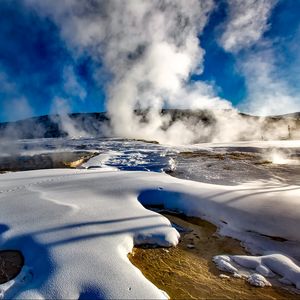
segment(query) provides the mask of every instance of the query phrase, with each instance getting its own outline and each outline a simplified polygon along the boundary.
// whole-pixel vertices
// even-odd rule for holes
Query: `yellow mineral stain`
[[[216,227],[210,223],[198,218],[190,218],[183,216],[164,214],[170,221],[192,231],[182,234],[180,243],[177,247],[169,248],[157,248],[151,249],[135,248],[129,256],[130,261],[141,270],[145,277],[155,284],[159,288],[167,292],[171,299],[300,299],[300,295],[293,293],[279,286],[259,288],[249,285],[245,280],[232,277],[221,278],[219,275],[225,273],[218,270],[212,261],[213,256],[221,254],[247,254],[238,241],[230,238],[220,236],[216,234]]]

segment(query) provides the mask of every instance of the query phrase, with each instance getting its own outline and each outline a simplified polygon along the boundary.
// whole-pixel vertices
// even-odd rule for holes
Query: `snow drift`
[[[238,238],[253,252],[263,254],[267,251],[280,252],[285,257],[292,256],[298,271],[299,265],[296,260],[300,258],[300,234],[297,226],[300,215],[300,209],[298,201],[300,190],[298,186],[286,186],[276,183],[254,182],[237,186],[225,186],[200,183],[177,179],[161,173],[95,170],[62,170],[54,169],[3,174],[0,178],[1,249],[18,249],[24,254],[26,267],[21,275],[11,282],[0,286],[2,295],[6,298],[30,299],[37,298],[165,298],[165,294],[144,278],[140,271],[130,264],[127,257],[133,246],[139,244],[155,244],[163,246],[172,246],[177,244],[179,235],[167,219],[156,213],[147,210],[140,204],[149,205],[158,204],[163,205],[168,209],[177,210],[189,215],[202,217],[220,226],[220,233]],[[270,237],[282,237],[286,242],[278,242]],[[299,285],[292,277],[284,276],[294,284]],[[289,272],[290,265],[286,265],[286,272]]]

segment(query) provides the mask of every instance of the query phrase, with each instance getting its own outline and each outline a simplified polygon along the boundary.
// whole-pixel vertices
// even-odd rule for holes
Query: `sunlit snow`
[[[98,141],[84,140],[50,140],[20,141],[15,145],[20,153],[39,153],[53,151],[57,149],[98,151],[99,155],[94,157],[79,169],[55,169],[8,173],[0,175],[0,223],[2,249],[20,249],[25,256],[25,266],[21,274],[13,280],[0,286],[0,296],[6,298],[14,297],[19,299],[48,298],[166,298],[166,294],[151,283],[129,262],[127,255],[136,244],[148,244],[174,247],[179,241],[179,234],[166,218],[157,213],[145,209],[144,205],[162,205],[167,209],[202,218],[218,225],[219,233],[241,240],[247,249],[259,256],[227,256],[222,253],[214,260],[221,269],[239,276],[246,269],[249,283],[261,286],[269,285],[268,277],[274,274],[283,282],[292,284],[299,288],[300,233],[298,228],[300,216],[300,185],[284,183],[278,176],[262,177],[257,167],[257,178],[243,178],[233,183],[230,177],[226,178],[222,172],[215,176],[221,176],[219,182],[206,176],[202,182],[203,161],[193,157],[191,161],[180,159],[180,152],[201,150],[212,151],[230,151],[234,149],[255,151],[259,148],[268,151],[270,145],[245,143],[226,145],[201,145],[189,147],[172,147],[133,141],[126,141],[110,139]],[[184,174],[189,165],[195,172],[195,180],[178,179],[163,172],[174,171],[178,167]],[[283,142],[277,142],[272,148],[288,148],[298,152],[298,147],[289,147]],[[238,160],[237,167],[243,165],[246,173],[249,162]],[[222,167],[223,160],[218,164]]]

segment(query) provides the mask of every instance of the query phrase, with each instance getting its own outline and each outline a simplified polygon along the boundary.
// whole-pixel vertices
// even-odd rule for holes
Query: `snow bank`
[[[103,168],[107,170],[109,169],[112,170],[118,170],[118,168],[110,166],[107,165],[107,162],[111,159],[123,153],[119,152],[113,151],[108,151],[110,152],[100,154],[90,159],[86,162],[81,165],[81,168],[89,169],[96,168]]]
[[[270,286],[272,284],[264,277],[273,277],[277,275],[281,275],[280,282],[289,285],[294,284],[298,290],[300,287],[300,270],[299,263],[294,260],[286,255],[275,253],[271,254],[260,256],[234,255],[223,255],[215,256],[213,259],[217,266],[220,270],[229,272],[236,276],[246,277],[248,282],[252,285],[262,287],[266,286]],[[248,275],[242,267],[247,269],[254,270],[254,271]]]
[[[269,286],[270,282],[263,276],[271,277],[275,273],[284,277],[279,281],[293,284],[299,289],[300,263],[300,233],[299,229],[300,209],[299,197],[300,193],[300,187],[268,181],[252,182],[235,186],[225,186],[183,181],[181,183],[156,190],[143,191],[138,199],[144,204],[156,205],[163,204],[167,209],[179,211],[187,215],[200,217],[212,222],[219,227],[219,233],[240,240],[249,251],[255,254],[266,254],[272,251],[272,256],[263,256],[257,259],[263,262],[255,266],[256,273],[248,272],[246,277],[249,283],[258,286]],[[219,260],[215,258],[215,262],[221,270],[233,273],[235,277],[240,277],[245,274],[240,272],[239,263],[250,270],[252,265],[246,265],[241,263],[242,259],[237,256],[221,256]],[[253,261],[252,256],[245,256],[243,261]],[[232,265],[232,259],[236,263]],[[276,261],[273,265],[272,261]]]
[[[6,298],[30,299],[37,298],[55,299],[114,298],[166,298],[165,294],[144,278],[140,271],[129,262],[127,255],[135,244],[156,244],[164,246],[173,246],[177,244],[179,235],[167,219],[156,213],[146,210],[137,200],[139,174],[77,170],[47,170],[43,171],[33,171],[5,174],[0,176],[0,189],[1,249],[19,249],[24,254],[26,267],[23,271],[21,278],[0,286],[0,294]]]
[[[24,254],[26,266],[33,276],[23,284],[11,284],[9,289],[1,286],[4,297],[31,298],[164,298],[166,295],[143,277],[140,271],[130,264],[127,255],[135,244],[147,243],[168,246],[176,245],[179,237],[178,233],[163,216],[145,209],[141,204],[148,205],[159,204],[168,209],[180,211],[187,215],[202,217],[218,225],[222,234],[240,239],[253,252],[265,255],[267,251],[280,252],[282,256],[276,256],[280,271],[271,263],[275,258],[265,256],[253,258],[250,267],[262,276],[263,270],[269,270],[281,275],[287,280],[298,286],[299,267],[296,259],[300,259],[300,232],[298,228],[300,217],[300,187],[270,182],[255,182],[233,186],[214,185],[177,179],[161,173],[142,172],[110,171],[100,169],[90,170],[42,170],[4,174],[0,175],[0,241],[2,249],[18,249]],[[238,256],[234,258],[228,256],[227,263],[238,270],[238,265],[250,260]],[[259,276],[253,276],[251,280],[259,284],[264,280]],[[288,256],[292,257],[293,265],[287,262]],[[280,273],[283,265],[286,266],[284,273]]]

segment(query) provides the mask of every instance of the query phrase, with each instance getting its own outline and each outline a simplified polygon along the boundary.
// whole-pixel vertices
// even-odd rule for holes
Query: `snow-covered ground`
[[[275,177],[252,179],[234,184],[198,182],[171,177],[160,171],[175,169],[174,160],[179,152],[205,149],[212,152],[221,145],[201,145],[190,147],[171,147],[132,141],[110,140],[103,141],[49,140],[34,141],[19,141],[19,153],[33,153],[59,149],[88,150],[99,151],[99,155],[77,170],[59,169],[9,173],[0,175],[0,239],[1,249],[20,249],[24,255],[26,266],[17,278],[0,286],[0,295],[5,298],[111,298],[165,298],[165,294],[148,281],[127,259],[127,255],[135,244],[155,244],[165,246],[172,246],[178,243],[179,234],[165,217],[145,209],[143,205],[163,205],[167,209],[179,211],[187,215],[201,217],[218,225],[220,234],[231,236],[240,240],[255,256],[227,256],[224,252],[214,259],[221,269],[230,271],[237,276],[245,274],[244,269],[248,270],[248,282],[259,285],[268,284],[267,276],[282,276],[282,281],[300,287],[300,233],[299,229],[300,211],[300,185],[283,182]],[[239,143],[220,146],[227,151],[257,148],[269,149],[271,145]],[[300,151],[298,146],[288,146],[283,142],[276,142],[271,151],[284,148]],[[244,161],[244,167],[251,163]]]
[[[138,201],[139,189],[147,190],[156,187],[148,180],[142,180],[144,173],[115,172],[76,170],[57,170],[19,172],[2,175],[0,180],[1,222],[1,249],[20,249],[24,255],[27,273],[16,278],[14,283],[5,284],[0,286],[2,294],[7,298],[15,297],[20,299],[47,298],[45,299],[110,298],[163,298],[164,294],[143,277],[141,273],[126,259],[134,244],[146,243],[167,246],[177,245],[179,235],[167,219],[158,214],[145,209]]]

